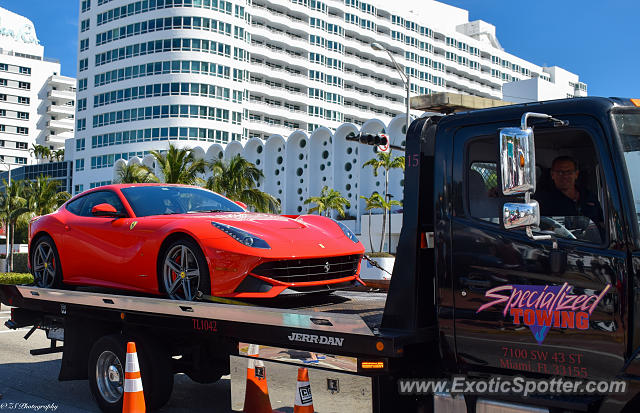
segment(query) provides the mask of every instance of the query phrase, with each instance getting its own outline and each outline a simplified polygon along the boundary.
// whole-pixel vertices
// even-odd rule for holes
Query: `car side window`
[[[100,204],[105,203],[112,205],[117,211],[123,213],[127,213],[122,203],[119,198],[114,192],[110,191],[96,191],[98,192],[93,192],[83,197],[85,199],[80,211],[78,215],[88,217],[93,217],[91,210],[95,206]]]
[[[70,202],[65,206],[67,210],[75,215],[80,215],[86,196],[83,196]]]

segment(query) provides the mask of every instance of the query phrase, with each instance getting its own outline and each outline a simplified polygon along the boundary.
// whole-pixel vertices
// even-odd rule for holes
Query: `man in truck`
[[[582,216],[588,218],[597,226],[601,235],[603,230],[603,215],[601,206],[596,196],[584,186],[576,185],[579,175],[578,162],[570,156],[559,156],[553,160],[550,173],[553,184],[552,188],[538,190],[534,196],[540,205],[541,215],[547,217],[565,217],[565,226],[570,229],[586,228],[590,222],[583,222]]]

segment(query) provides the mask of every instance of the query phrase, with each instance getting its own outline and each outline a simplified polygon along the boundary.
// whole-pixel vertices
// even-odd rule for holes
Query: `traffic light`
[[[384,146],[388,144],[388,139],[386,135],[382,134],[374,134],[376,135],[371,134],[361,133],[356,135],[350,135],[345,138],[348,140],[357,141],[363,144],[379,146]]]

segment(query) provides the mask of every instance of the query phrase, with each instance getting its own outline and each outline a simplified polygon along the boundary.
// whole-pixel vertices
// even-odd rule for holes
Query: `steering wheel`
[[[540,216],[540,224],[539,226],[541,231],[549,233],[552,233],[558,237],[568,239],[577,239],[575,235],[571,232],[563,225],[557,221],[549,217],[545,216]]]

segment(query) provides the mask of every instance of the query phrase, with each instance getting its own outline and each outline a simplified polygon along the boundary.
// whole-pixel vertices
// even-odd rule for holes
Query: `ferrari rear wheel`
[[[191,301],[196,297],[199,291],[206,295],[211,294],[210,279],[209,271],[206,260],[199,246],[191,239],[184,238],[175,241],[167,248],[162,261],[162,278],[165,291],[170,299]]]
[[[62,271],[58,251],[52,238],[45,235],[38,239],[33,250],[31,268],[35,283],[38,287],[49,288],[58,288],[62,287]]]

